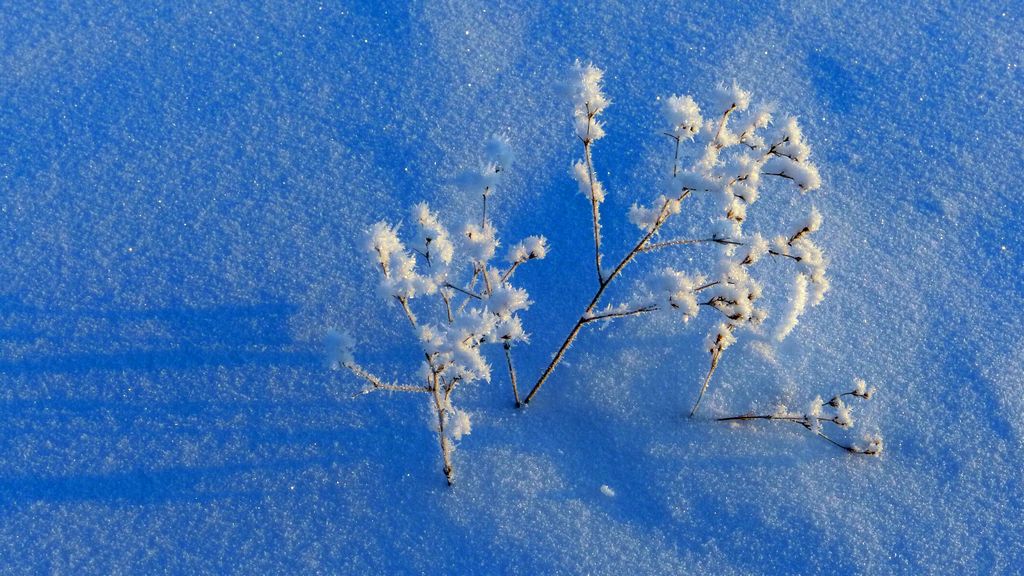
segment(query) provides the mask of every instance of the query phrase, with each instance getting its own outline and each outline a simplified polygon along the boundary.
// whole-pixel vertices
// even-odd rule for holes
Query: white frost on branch
[[[736,342],[736,338],[733,332],[735,325],[724,322],[719,322],[708,336],[706,342],[706,348],[713,354],[719,354]]]
[[[494,256],[499,244],[496,234],[496,230],[490,221],[486,221],[482,226],[475,223],[466,223],[463,229],[464,244],[469,260],[477,264],[489,261]]]
[[[681,313],[683,322],[687,322],[698,314],[697,289],[704,284],[705,278],[700,276],[692,277],[682,272],[667,267],[650,277],[648,286],[660,309],[672,313]]]
[[[515,264],[522,263],[530,260],[546,258],[548,247],[546,238],[542,236],[530,236],[511,246],[506,259],[508,263]]]
[[[669,125],[670,134],[680,140],[688,140],[693,138],[701,129],[703,122],[698,105],[691,96],[681,96],[673,95],[665,100],[664,113]]]
[[[634,203],[629,209],[627,217],[630,222],[645,232],[651,230],[658,224],[659,220],[667,218],[679,213],[681,209],[681,202],[676,198],[671,198],[661,195],[648,207],[640,206]]]
[[[478,169],[464,172],[458,175],[456,179],[456,184],[465,191],[479,193],[486,197],[491,196],[500,184],[504,174],[510,167],[514,159],[510,143],[506,137],[501,135],[495,135],[488,142],[484,151],[484,156]]]
[[[573,102],[575,123],[577,137],[588,143],[598,140],[605,135],[603,124],[597,118],[607,107],[611,103],[604,94],[602,88],[603,71],[592,64],[584,64],[577,60],[571,71],[568,87]]]
[[[788,336],[795,327],[806,308],[808,301],[808,279],[806,275],[802,274],[797,274],[794,278],[794,282],[791,295],[789,301],[789,305],[784,314],[782,321],[776,330],[775,339],[780,342]]]
[[[743,111],[747,109],[750,103],[751,93],[743,89],[734,81],[730,84],[719,84],[713,94],[712,104],[717,112],[722,113],[731,110]]]
[[[438,215],[425,202],[411,206],[413,233],[407,244],[400,239],[398,227],[379,221],[368,229],[363,246],[372,259],[379,276],[379,293],[400,304],[403,317],[415,334],[424,357],[410,384],[386,383],[354,361],[352,338],[333,332],[325,342],[327,358],[333,368],[344,367],[368,384],[361,393],[380,391],[430,393],[435,417],[430,425],[438,432],[446,477],[450,485],[454,477],[451,459],[455,441],[471,431],[469,415],[453,407],[452,396],[457,387],[491,378],[491,367],[482,351],[486,344],[502,345],[514,391],[515,377],[511,355],[511,345],[529,341],[519,314],[531,305],[527,291],[509,283],[514,270],[526,261],[544,259],[549,251],[545,237],[532,235],[513,245],[506,256],[511,266],[502,270],[492,262],[500,244],[496,230],[487,214],[488,200],[513,159],[506,139],[497,136],[486,146],[484,168],[460,179],[481,194],[481,217],[464,225],[457,235],[462,239],[455,243]],[[472,274],[469,279],[455,279],[458,273]],[[436,297],[422,304],[426,296]]]
[[[469,413],[463,410],[453,409],[452,417],[451,432],[453,439],[457,441],[461,440],[463,436],[471,434],[472,428],[471,418]]]
[[[582,159],[573,164],[571,171],[573,178],[577,181],[580,193],[589,200],[599,203],[603,202],[605,198],[604,190],[602,185],[595,175],[591,175],[589,170],[586,164]]]
[[[485,302],[489,308],[490,312],[502,319],[506,319],[520,311],[528,309],[531,303],[528,293],[525,289],[514,287],[507,283],[502,284],[493,288],[492,292],[486,297]]]
[[[451,263],[454,253],[454,248],[447,231],[438,220],[436,213],[430,211],[429,207],[424,201],[415,205],[412,210],[412,218],[417,226],[417,248],[431,266],[435,266],[439,268],[438,272],[446,272],[447,266]]]

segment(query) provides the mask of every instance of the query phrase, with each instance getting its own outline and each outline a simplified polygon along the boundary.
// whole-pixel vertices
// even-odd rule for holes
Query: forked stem
[[[665,201],[655,223],[600,284],[598,289],[562,344],[556,352],[551,361],[524,400],[523,405],[528,405],[563,358],[566,352],[578,335],[582,327],[589,322],[588,318],[599,303],[606,289],[625,267],[630,262],[639,254],[664,223],[668,215],[669,200]],[[688,188],[682,193],[677,201],[683,200],[691,193]]]

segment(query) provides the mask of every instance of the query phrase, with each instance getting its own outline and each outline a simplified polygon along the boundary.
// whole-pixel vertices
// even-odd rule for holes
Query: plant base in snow
[[[850,453],[877,456],[881,454],[884,446],[882,437],[877,434],[865,437],[865,445],[853,444],[846,444],[827,434],[824,429],[826,424],[842,429],[851,429],[854,424],[851,407],[843,401],[844,397],[853,397],[868,401],[874,394],[874,389],[869,389],[863,379],[856,379],[854,390],[835,395],[826,403],[818,396],[810,405],[805,413],[796,413],[781,405],[774,413],[761,415],[751,413],[743,415],[719,418],[715,420],[722,422],[739,422],[761,420],[787,422],[800,425],[818,437]]]

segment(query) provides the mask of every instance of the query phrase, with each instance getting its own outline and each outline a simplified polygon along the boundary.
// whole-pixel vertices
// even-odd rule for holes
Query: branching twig
[[[784,411],[773,414],[758,414],[750,413],[742,415],[716,418],[718,422],[742,422],[760,420],[789,422],[800,425],[810,432],[835,446],[853,454],[870,455],[880,455],[883,449],[883,442],[880,436],[869,437],[867,447],[862,447],[855,444],[844,444],[824,432],[822,428],[822,424],[831,424],[839,428],[846,429],[853,427],[853,421],[848,408],[842,401],[842,397],[851,396],[866,400],[871,398],[874,392],[868,389],[863,380],[858,379],[856,388],[852,391],[836,394],[827,403],[816,398],[808,414],[800,415]],[[832,416],[819,416],[820,410],[826,407],[836,409]]]
[[[664,223],[668,216],[668,208],[670,200],[666,200],[662,206],[653,226],[645,233],[631,250],[618,264],[601,284],[582,314],[575,324],[562,344],[523,402],[526,406],[533,398],[562,359],[565,353],[578,335],[581,328],[588,322],[588,318],[599,303],[605,291],[611,283],[621,272],[643,249]],[[691,191],[687,188],[676,201],[681,201],[688,197]]]

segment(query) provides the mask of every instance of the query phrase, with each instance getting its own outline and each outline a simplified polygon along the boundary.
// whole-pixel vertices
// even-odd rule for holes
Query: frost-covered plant
[[[472,429],[469,415],[453,406],[452,395],[458,387],[491,378],[491,368],[481,350],[486,345],[502,345],[515,398],[519,401],[511,350],[514,344],[529,340],[518,314],[531,305],[527,292],[510,284],[519,265],[546,257],[547,245],[545,238],[533,235],[509,247],[503,267],[494,262],[500,244],[495,227],[487,216],[487,202],[511,161],[508,142],[496,137],[487,147],[487,160],[480,171],[461,178],[463,184],[479,191],[484,199],[481,219],[464,223],[458,239],[452,237],[437,215],[424,202],[411,207],[412,238],[408,245],[400,239],[398,227],[382,221],[373,225],[366,235],[365,248],[379,274],[379,294],[397,306],[417,337],[423,356],[419,371],[411,378],[412,384],[386,382],[357,363],[352,352],[355,343],[351,337],[336,332],[329,340],[333,368],[345,368],[368,383],[362,393],[381,391],[428,393],[443,462],[443,471],[450,486],[454,480],[452,453],[456,442]],[[457,281],[459,274],[469,275],[468,281]]]
[[[882,437],[876,433],[864,436],[863,444],[846,444],[836,440],[825,432],[825,425],[831,425],[843,429],[851,429],[854,424],[851,406],[844,401],[844,397],[858,398],[867,401],[875,395],[875,389],[869,388],[864,380],[859,378],[854,380],[854,390],[834,395],[827,403],[819,396],[814,399],[803,412],[794,411],[782,404],[778,405],[773,413],[760,415],[751,413],[745,415],[717,418],[720,422],[737,422],[757,420],[765,420],[789,422],[801,425],[807,430],[830,443],[851,453],[878,456],[883,451],[884,445]]]
[[[825,257],[811,237],[821,226],[821,215],[814,207],[790,226],[768,233],[746,231],[747,213],[761,197],[763,182],[771,177],[789,183],[802,194],[821,187],[818,170],[810,160],[811,150],[795,117],[775,118],[771,106],[750,107],[751,94],[734,84],[720,86],[709,106],[702,110],[691,96],[671,96],[665,100],[663,133],[671,142],[672,160],[664,179],[663,192],[647,204],[633,204],[627,217],[640,231],[640,236],[628,253],[609,269],[603,263],[600,208],[608,193],[598,177],[593,156],[594,143],[606,135],[602,116],[610,103],[602,88],[603,71],[593,65],[576,63],[568,86],[573,105],[575,133],[582,146],[583,157],[570,170],[591,210],[596,278],[596,292],[523,402],[528,404],[556,368],[583,327],[593,323],[657,312],[675,315],[686,323],[707,307],[718,316],[705,343],[711,362],[690,415],[695,413],[725,350],[736,342],[738,331],[758,328],[769,314],[762,304],[762,285],[751,272],[766,257],[787,260],[793,264],[792,295],[773,336],[779,340],[787,337],[806,308],[820,303],[829,287]],[[607,289],[629,263],[651,253],[701,244],[717,246],[717,255],[700,269],[686,272],[663,266],[647,282],[645,300],[599,308]],[[686,200],[700,194],[718,198],[719,211],[707,233],[694,237],[672,237],[672,223],[678,221]],[[685,153],[689,143],[695,150],[690,156]]]

